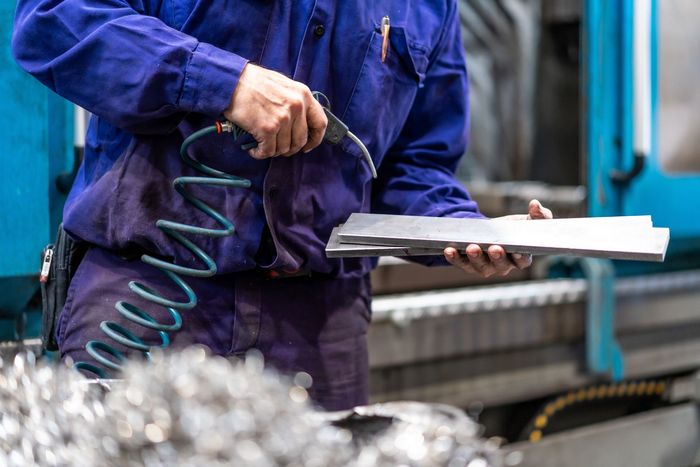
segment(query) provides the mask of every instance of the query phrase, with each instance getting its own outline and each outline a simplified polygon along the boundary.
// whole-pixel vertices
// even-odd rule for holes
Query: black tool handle
[[[348,126],[346,125],[328,109],[323,108],[328,120],[328,124],[323,139],[326,143],[333,145],[337,145],[347,134],[349,130]],[[240,146],[242,150],[247,151],[256,148],[259,143],[250,136],[250,134],[246,132],[239,133],[243,139],[241,146]]]
[[[334,145],[338,144],[348,133],[349,129],[347,125],[346,125],[328,109],[324,107],[324,111],[328,119],[328,123],[323,140],[327,143]]]

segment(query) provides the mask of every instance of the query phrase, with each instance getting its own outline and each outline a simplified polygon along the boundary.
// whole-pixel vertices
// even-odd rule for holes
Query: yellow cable
[[[637,382],[633,381],[616,384],[605,384],[583,388],[573,391],[568,392],[565,396],[559,396],[552,402],[547,403],[542,412],[535,417],[534,428],[530,433],[528,438],[530,442],[534,443],[538,442],[543,438],[545,429],[549,423],[553,415],[567,406],[598,398],[610,398],[628,396],[650,396],[655,395],[662,396],[666,390],[666,383],[662,381],[643,381]]]
[[[536,418],[535,423],[535,427],[541,429],[545,428],[548,422],[548,417],[545,415],[540,415]]]

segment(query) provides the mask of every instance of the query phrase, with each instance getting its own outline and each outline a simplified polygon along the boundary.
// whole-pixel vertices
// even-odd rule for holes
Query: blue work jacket
[[[323,250],[333,227],[344,222],[353,211],[434,216],[481,217],[476,205],[453,174],[468,142],[468,84],[455,0],[276,0],[18,0],[12,49],[19,64],[55,92],[92,112],[84,160],[63,212],[65,229],[81,239],[111,250],[144,249],[176,260],[179,264],[196,265],[193,256],[154,226],[158,218],[217,228],[214,221],[185,202],[171,187],[174,177],[198,174],[180,161],[179,146],[189,134],[222,118],[244,67],[249,61],[277,71],[327,95],[333,111],[366,144],[380,173],[374,181],[357,147],[347,139],[335,147],[324,143],[311,153],[260,161],[250,158],[229,135],[213,135],[191,147],[191,154],[202,162],[252,181],[252,188],[194,187],[192,191],[236,223],[236,235],[225,239],[194,238],[216,261],[222,274],[260,267],[287,270],[309,270],[343,277],[365,274],[372,266],[370,259],[327,259]],[[380,24],[383,16],[390,16],[389,52],[383,63]],[[268,225],[271,253],[261,260],[260,249]]]

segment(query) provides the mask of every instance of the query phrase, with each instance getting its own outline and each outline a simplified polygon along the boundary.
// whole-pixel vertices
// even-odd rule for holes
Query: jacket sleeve
[[[372,210],[379,213],[444,217],[484,217],[464,187],[455,177],[456,168],[467,146],[469,120],[468,85],[464,53],[461,41],[459,24],[455,13],[454,2],[450,2],[454,5],[442,37],[432,56],[423,87],[419,89],[411,111],[397,140],[382,161],[378,178],[373,187]]]
[[[169,131],[190,111],[217,117],[227,108],[241,73],[247,62],[244,58],[195,39],[168,26],[157,18],[146,15],[143,0],[18,0],[12,44],[13,53],[20,66],[58,94],[127,131],[157,133]]]

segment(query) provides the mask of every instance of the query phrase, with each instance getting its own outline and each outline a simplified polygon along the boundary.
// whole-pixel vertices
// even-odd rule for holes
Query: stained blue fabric
[[[178,149],[186,136],[220,118],[248,61],[280,72],[328,96],[334,112],[366,143],[379,169],[379,180],[373,181],[358,149],[347,139],[335,147],[324,144],[309,154],[262,161],[251,159],[231,138],[214,135],[192,147],[191,153],[202,162],[252,180],[252,189],[193,188],[207,203],[218,208],[238,225],[236,236],[224,239],[196,239],[215,259],[222,274],[261,267],[310,270],[343,277],[364,275],[374,264],[368,259],[329,260],[323,250],[332,229],[355,211],[438,216],[481,217],[474,202],[453,175],[468,140],[468,87],[455,1],[259,0],[18,0],[12,49],[19,64],[54,91],[94,113],[88,132],[85,159],[64,210],[64,227],[76,236],[106,249],[121,250],[137,247],[190,264],[194,259],[155,228],[155,220],[161,218],[213,227],[213,221],[185,203],[170,185],[175,176],[197,175],[180,161]],[[381,62],[380,20],[387,14],[391,19],[390,48],[386,62]],[[274,243],[270,260],[260,264],[258,252],[266,223]],[[316,34],[318,24],[324,26],[324,34]]]

